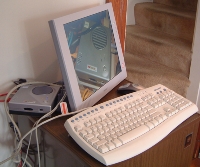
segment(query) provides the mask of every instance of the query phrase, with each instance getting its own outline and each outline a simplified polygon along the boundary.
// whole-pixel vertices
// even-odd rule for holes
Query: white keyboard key
[[[111,130],[109,130],[108,133],[112,135],[113,134],[115,134],[115,131]]]
[[[123,119],[122,119],[116,122],[119,126],[124,123],[123,122],[122,120],[123,120]]]
[[[106,126],[111,130],[115,127],[111,124],[111,125]]]
[[[108,142],[104,139],[99,141],[95,143],[94,143],[93,147],[97,149],[99,148],[99,146],[103,145]]]
[[[113,138],[109,136],[105,138],[109,143],[112,139],[113,141]]]
[[[146,122],[145,124],[149,129],[150,130],[154,128],[154,124],[150,122]]]
[[[93,144],[99,141],[99,139],[95,137],[91,139],[89,139],[88,143],[93,146]]]
[[[122,113],[126,116],[124,117],[129,116],[129,112],[125,111]]]
[[[112,117],[112,114],[110,112],[106,112],[105,114],[108,118]]]
[[[107,118],[103,115],[100,115],[99,117],[101,120],[102,121]]]
[[[111,122],[116,122],[116,119],[112,117],[110,119]]]
[[[155,113],[157,111],[155,109],[151,109],[148,113],[150,114],[148,115],[151,115]]]
[[[118,127],[118,125],[116,122],[114,123],[111,124],[115,127]]]
[[[97,131],[97,127],[95,126],[91,126],[90,128],[93,132]]]
[[[125,111],[127,109],[123,106],[122,105],[119,109],[122,111]]]
[[[163,121],[167,119],[167,116],[163,114],[158,115],[163,119]]]
[[[105,153],[109,151],[108,147],[104,146],[106,145],[101,145],[101,147],[100,145],[98,149],[101,153]]]
[[[154,126],[156,126],[160,123],[156,120],[154,118],[153,120],[149,122],[153,123]]]
[[[153,119],[157,120],[159,123],[163,122],[163,119],[161,117],[158,116]]]
[[[119,131],[114,134],[119,137],[120,136],[123,134],[120,130],[120,133]]]
[[[117,139],[113,139],[111,142],[116,146],[114,147],[118,147],[122,145],[122,142],[121,141]]]
[[[180,110],[182,110],[186,107],[185,106],[184,104],[180,104],[177,108]]]
[[[90,128],[89,128],[86,128],[84,129],[88,134],[93,132],[92,131]]]
[[[107,123],[103,121],[99,123],[103,126],[102,127],[108,126],[107,125]]]
[[[122,118],[126,117],[125,116],[123,113],[119,113],[118,116]]]
[[[98,123],[99,124],[93,125],[97,127],[97,129],[102,128],[102,124]]]
[[[127,132],[131,131],[131,128],[127,127],[123,130],[126,130]]]
[[[104,122],[108,123],[106,124],[109,125],[112,123],[109,119],[105,119]]]
[[[102,120],[98,117],[94,117],[94,119],[95,119],[97,123],[101,121]]]
[[[92,125],[97,123],[96,122],[94,119],[90,119],[89,121]]]
[[[116,121],[117,121],[121,119],[118,115],[116,115],[112,117],[116,119]]]
[[[106,138],[104,135],[99,135],[97,138],[100,140],[102,140]]]
[[[83,129],[82,128],[80,125],[76,125],[74,128],[76,132],[77,130],[77,132]]]
[[[126,104],[125,107],[127,109],[131,108],[131,105],[130,104]]]
[[[92,125],[91,124],[89,121],[85,121],[84,124],[87,128],[88,127]]]
[[[120,113],[121,111],[119,108],[114,110],[117,112],[115,113]]]
[[[92,133],[95,137],[97,137],[101,134],[100,133],[96,131]]]
[[[79,134],[82,138],[83,137],[88,134],[85,130],[83,130],[79,132]]]
[[[107,142],[105,145],[109,150],[112,150],[117,147],[111,142]]]
[[[113,116],[117,114],[118,113],[114,110],[111,110],[110,112]]]
[[[109,130],[109,128],[108,127],[104,127],[101,129],[105,132],[108,132]]]
[[[127,158],[119,155],[127,155],[130,157],[140,154],[146,147],[149,148],[160,141],[176,127],[194,113],[198,111],[197,107],[193,103],[161,85],[156,85],[156,86],[123,96],[96,106],[92,110],[96,111],[97,108],[102,108],[101,112],[94,112],[90,114],[87,114],[87,117],[81,117],[86,113],[91,112],[91,108],[88,111],[87,109],[82,113],[73,116],[66,121],[65,126],[69,133],[82,148],[87,148],[86,151],[93,156],[94,150],[96,153],[95,158],[101,162],[108,166],[112,164],[120,162]],[[118,157],[111,160],[107,157]],[[137,143],[137,149],[134,148]],[[104,105],[104,108],[100,107]],[[82,119],[76,119],[80,117]],[[126,108],[123,106],[126,105]]]
[[[132,140],[133,140],[138,137],[149,131],[149,128],[147,126],[143,125],[135,129],[133,130],[135,131],[130,131],[127,133],[119,137],[118,139],[124,144],[131,141]]]
[[[85,135],[84,138],[87,142],[88,140],[93,138],[95,136],[92,134],[87,134],[89,135]]]
[[[120,131],[120,129],[116,127],[117,128],[115,128],[112,130],[116,132],[115,133]]]

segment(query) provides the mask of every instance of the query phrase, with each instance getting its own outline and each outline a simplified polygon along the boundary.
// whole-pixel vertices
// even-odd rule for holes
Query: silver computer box
[[[86,34],[81,36],[77,57],[75,65],[75,69],[78,77],[82,81],[91,83],[91,82],[102,85],[109,81],[110,80],[111,72],[111,29],[101,25],[102,26],[98,26],[91,31]]]

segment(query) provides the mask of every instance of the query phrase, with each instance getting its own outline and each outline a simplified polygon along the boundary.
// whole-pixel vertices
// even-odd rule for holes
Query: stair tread
[[[162,4],[149,2],[145,2],[143,3],[139,3],[135,5],[139,6],[143,5],[142,6],[149,9],[150,10],[155,10],[155,11],[164,13],[164,12],[168,14],[175,15],[188,18],[195,19],[196,13],[196,12],[183,9],[170,6]]]
[[[125,51],[126,51],[133,54],[142,55],[146,58],[164,65],[167,66],[188,77],[190,68],[191,58],[192,53],[191,50],[192,44],[191,42],[171,35],[163,33],[136,25],[128,25],[126,31]]]
[[[186,96],[187,89],[189,86],[190,82],[188,78],[173,70],[172,69],[160,64],[147,59],[143,56],[134,55],[130,53],[126,52],[125,53],[125,57],[124,55],[128,75],[127,76],[127,80],[128,80],[134,83],[137,83],[146,87],[152,86],[159,83],[165,85],[183,96]]]
[[[195,21],[196,13],[192,11],[181,9],[174,7],[161,4],[149,2],[143,2],[145,3],[140,3],[136,4],[134,8],[135,18],[136,25],[138,25],[152,29],[159,31],[179,37],[185,39],[192,41],[193,37]]]
[[[164,4],[165,5],[172,6],[184,9],[185,10],[189,10],[196,11],[197,5],[198,0],[187,0],[189,1],[183,0],[153,0],[154,3]]]
[[[189,52],[191,51],[192,43],[191,41],[174,36],[169,34],[158,31],[151,29],[147,28],[137,25],[130,25],[126,26],[126,33],[128,38],[128,35],[132,35],[137,36],[155,41],[168,45],[173,45],[175,47],[179,47],[183,49],[188,51]]]

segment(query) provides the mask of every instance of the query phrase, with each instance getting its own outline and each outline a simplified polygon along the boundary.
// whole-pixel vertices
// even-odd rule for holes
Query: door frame
[[[198,106],[199,109],[200,107],[200,46],[199,48],[200,42],[200,4],[199,0],[197,6],[196,19],[194,32],[193,41],[192,54],[192,58],[190,70],[190,76],[189,78],[191,83],[189,87],[187,92],[187,96],[186,97]]]

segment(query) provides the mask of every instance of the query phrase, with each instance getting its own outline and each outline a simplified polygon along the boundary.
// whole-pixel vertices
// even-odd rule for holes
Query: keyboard
[[[139,91],[115,98],[87,109],[68,119],[64,125],[70,135],[77,143],[81,147],[89,154],[102,163],[106,165],[114,164],[131,158],[145,151],[153,146],[164,138],[174,129],[185,120],[198,111],[197,106],[190,101],[164,86],[160,84]]]

